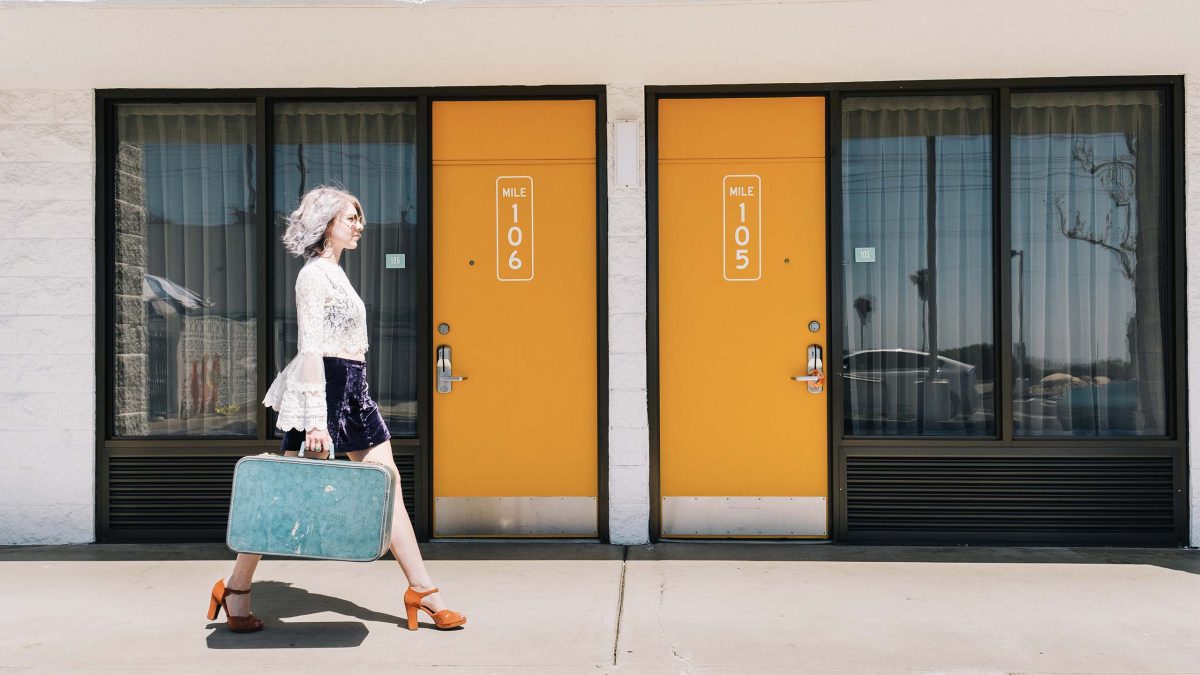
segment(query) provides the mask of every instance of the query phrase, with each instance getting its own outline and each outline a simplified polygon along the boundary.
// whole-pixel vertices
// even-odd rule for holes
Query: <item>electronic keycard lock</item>
[[[442,345],[437,348],[437,360],[436,364],[437,380],[437,393],[450,393],[452,390],[452,383],[467,380],[466,376],[452,376],[451,347],[448,345]]]
[[[808,392],[814,394],[822,394],[825,377],[821,345],[809,345],[807,352],[807,374],[800,376],[793,376],[792,379],[798,382],[806,382],[808,386]]]

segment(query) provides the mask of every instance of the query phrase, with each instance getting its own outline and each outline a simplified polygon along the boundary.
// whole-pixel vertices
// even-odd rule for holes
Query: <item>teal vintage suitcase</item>
[[[350,561],[372,561],[387,551],[390,540],[395,488],[393,474],[378,463],[306,459],[266,454],[241,458],[235,467],[227,531],[227,546],[235,552]]]

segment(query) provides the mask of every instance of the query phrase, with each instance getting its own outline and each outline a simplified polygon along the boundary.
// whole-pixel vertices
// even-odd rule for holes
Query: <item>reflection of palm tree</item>
[[[928,292],[929,270],[926,268],[919,269],[909,276],[910,281],[916,286],[919,298],[922,304],[921,315],[921,350],[925,352],[927,348],[926,341],[926,305],[928,298]]]
[[[854,301],[853,306],[858,316],[860,323],[860,349],[866,349],[865,340],[865,325],[869,316],[873,310],[873,298],[869,295],[857,297]]]

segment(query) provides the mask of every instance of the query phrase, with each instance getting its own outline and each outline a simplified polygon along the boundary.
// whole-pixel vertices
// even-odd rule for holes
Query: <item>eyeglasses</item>
[[[342,219],[343,221],[352,226],[362,225],[364,221],[362,217],[357,214],[347,217],[343,216]]]

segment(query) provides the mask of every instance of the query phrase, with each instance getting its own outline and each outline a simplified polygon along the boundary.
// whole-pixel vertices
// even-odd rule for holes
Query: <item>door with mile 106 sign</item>
[[[596,112],[593,100],[519,100],[511,101],[440,101],[433,103],[433,305],[431,330],[435,355],[433,406],[433,536],[438,537],[594,537],[598,535],[596,244]]]

